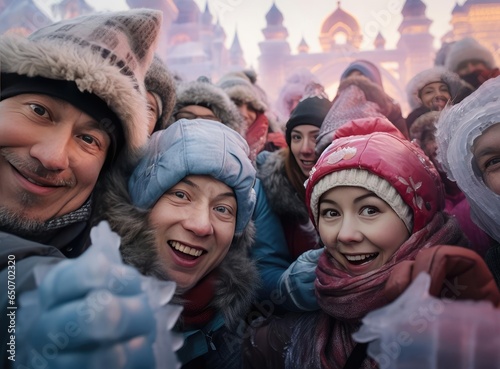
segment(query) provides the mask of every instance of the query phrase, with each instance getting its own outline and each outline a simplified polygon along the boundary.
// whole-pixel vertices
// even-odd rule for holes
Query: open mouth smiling
[[[168,241],[167,243],[171,248],[179,253],[183,254],[190,257],[197,258],[206,252],[206,251],[184,245],[177,241]]]
[[[368,253],[366,254],[359,254],[353,255],[343,254],[343,255],[347,261],[351,264],[356,265],[360,265],[368,263],[375,259],[379,254],[380,253]]]

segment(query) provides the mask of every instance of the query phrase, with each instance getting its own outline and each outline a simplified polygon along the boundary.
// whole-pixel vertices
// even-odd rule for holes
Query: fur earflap
[[[162,60],[156,55],[155,56],[152,63],[146,74],[145,83],[146,90],[157,94],[161,100],[161,112],[155,131],[158,129],[163,129],[167,127],[173,110],[176,98],[174,78]]]

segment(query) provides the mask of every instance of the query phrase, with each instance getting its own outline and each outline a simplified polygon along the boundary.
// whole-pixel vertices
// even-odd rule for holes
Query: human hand
[[[315,294],[314,282],[316,278],[315,272],[320,255],[324,252],[324,248],[307,251],[300,255],[288,268],[282,275],[278,282],[278,287],[280,295],[289,299],[297,309],[293,310],[310,311],[319,309]]]

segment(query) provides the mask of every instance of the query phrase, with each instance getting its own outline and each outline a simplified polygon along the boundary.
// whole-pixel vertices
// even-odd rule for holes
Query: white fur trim
[[[450,48],[446,57],[445,66],[451,71],[456,72],[460,63],[467,60],[482,60],[488,68],[493,69],[495,66],[495,61],[492,53],[488,49],[473,38],[467,37],[454,43]]]
[[[422,71],[416,75],[408,82],[406,91],[409,104],[412,110],[422,106],[422,101],[419,96],[419,92],[428,84],[434,82],[443,82],[448,86],[452,100],[457,96],[461,89],[465,88],[465,84],[456,73],[450,71],[443,67],[439,66]]]

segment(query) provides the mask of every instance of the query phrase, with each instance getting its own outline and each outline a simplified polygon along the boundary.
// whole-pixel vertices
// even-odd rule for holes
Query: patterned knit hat
[[[32,84],[25,81],[30,77],[43,78],[58,81],[70,81],[66,85],[75,86],[79,92],[97,96],[119,119],[119,129],[123,130],[125,141],[117,143],[135,151],[147,141],[147,128],[144,123],[148,118],[144,79],[152,60],[162,19],[162,12],[143,8],[125,11],[98,13],[61,21],[38,30],[26,38],[14,35],[5,35],[0,37],[0,67],[2,78],[6,75],[19,75],[19,80],[29,86],[26,90],[14,86],[18,81],[11,77],[8,84],[1,82],[2,99],[13,95],[13,93],[40,92],[30,90]],[[65,99],[64,92],[52,87],[51,95]],[[7,88],[11,89],[10,95],[3,95]],[[48,87],[46,86],[43,93],[48,93]],[[37,82],[36,87],[41,87]]]
[[[153,93],[157,101],[159,109],[159,117],[153,131],[166,128],[172,113],[176,99],[174,79],[164,63],[156,54],[151,65],[146,74],[145,79],[145,87],[147,91]]]
[[[495,61],[492,53],[485,47],[476,40],[474,38],[466,37],[454,43],[451,46],[446,56],[445,65],[448,70],[456,72],[460,63],[469,60],[481,60],[489,69],[493,69],[495,66]]]
[[[316,152],[319,154],[331,143],[336,130],[344,124],[357,119],[371,117],[384,117],[380,110],[382,109],[375,102],[367,101],[366,96],[361,88],[353,84],[342,90],[334,100],[332,105],[324,120],[317,138]]]
[[[390,205],[404,223],[411,234],[415,233],[427,225],[432,219],[436,213],[444,208],[444,193],[442,184],[437,170],[420,148],[413,144],[403,137],[397,137],[390,133],[394,128],[388,120],[379,120],[379,132],[368,132],[372,128],[367,128],[370,124],[357,125],[355,120],[342,128],[348,136],[336,138],[328,148],[326,148],[311,171],[306,186],[306,202],[309,206],[309,214],[314,224],[318,225],[318,205],[321,195],[332,188],[340,186],[358,186],[373,192]]]

